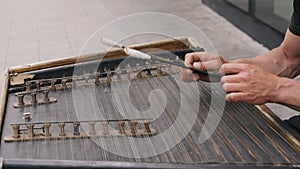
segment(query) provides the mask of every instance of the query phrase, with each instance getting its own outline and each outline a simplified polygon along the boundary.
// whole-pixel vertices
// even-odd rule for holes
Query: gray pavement
[[[251,57],[267,51],[267,49],[255,41],[209,8],[202,4],[201,0],[99,0],[28,0],[24,1],[18,0],[1,0],[0,3],[0,71],[12,66],[77,55],[88,38],[98,29],[105,24],[113,20],[126,15],[139,12],[162,12],[172,14],[187,20],[202,30],[212,42],[220,55],[227,59]],[[273,109],[281,118],[285,119],[294,114],[300,114],[284,107],[272,104],[270,105]],[[176,32],[179,27],[174,26],[164,29],[169,29]]]

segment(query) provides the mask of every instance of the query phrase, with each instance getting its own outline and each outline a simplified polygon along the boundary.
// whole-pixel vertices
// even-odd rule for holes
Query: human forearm
[[[279,78],[278,82],[276,85],[276,92],[270,94],[271,98],[270,102],[278,103],[283,104],[287,106],[296,110],[300,111],[300,97],[299,93],[300,89],[300,82],[287,78]]]
[[[296,76],[300,73],[300,66],[299,68],[300,60],[300,51],[299,47],[300,43],[300,37],[293,34],[289,31],[287,31],[285,38],[282,44],[278,47],[268,52],[258,56],[252,58],[244,59],[240,59],[232,61],[232,62],[239,63],[245,63],[254,65],[259,66],[268,71],[279,76],[292,78]]]
[[[274,49],[268,52],[258,56],[251,58],[233,60],[232,62],[239,63],[245,63],[258,66],[263,68],[268,71],[276,75],[283,77],[287,77],[292,78],[298,75],[300,71],[299,72],[298,62],[295,58],[286,56],[282,46],[279,47]]]

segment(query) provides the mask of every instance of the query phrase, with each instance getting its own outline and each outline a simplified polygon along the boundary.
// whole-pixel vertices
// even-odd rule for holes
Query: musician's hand
[[[222,88],[227,92],[226,99],[228,101],[241,101],[253,104],[262,104],[267,102],[271,102],[275,99],[276,95],[275,95],[278,89],[278,84],[280,77],[270,73],[260,67],[248,64],[236,63],[228,63],[222,65],[221,69],[221,73],[226,75],[221,78]]]
[[[185,66],[189,67],[193,67],[202,70],[212,71],[219,72],[220,69],[222,65],[223,64],[228,62],[226,61],[221,57],[219,55],[206,52],[196,52],[194,53],[190,53],[185,56]],[[182,80],[186,81],[197,80],[212,81],[206,76],[201,76],[201,77],[197,74],[192,74],[192,71],[190,70],[185,70],[181,69]]]

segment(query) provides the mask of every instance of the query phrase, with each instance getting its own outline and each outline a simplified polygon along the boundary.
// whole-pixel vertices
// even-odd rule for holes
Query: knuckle
[[[184,63],[185,66],[190,67],[191,67],[191,63],[190,63],[186,61]]]
[[[224,65],[221,65],[220,70],[220,72],[224,72],[224,69],[226,69],[226,64],[222,64]]]
[[[216,59],[220,59],[221,57],[217,54],[213,54],[212,53],[211,58]]]
[[[199,54],[204,56],[205,55],[209,56],[211,54],[208,52],[199,52]]]
[[[249,64],[243,64],[243,68],[244,70],[248,70],[251,69],[251,65]]]
[[[256,100],[256,96],[250,93],[246,93],[245,96],[245,101],[248,102],[254,102]]]
[[[251,84],[252,82],[252,74],[248,72],[246,72],[244,76],[241,77],[241,78],[244,82],[248,82],[248,84]]]
[[[185,55],[185,59],[189,59],[189,58],[193,57],[193,53],[189,53]]]

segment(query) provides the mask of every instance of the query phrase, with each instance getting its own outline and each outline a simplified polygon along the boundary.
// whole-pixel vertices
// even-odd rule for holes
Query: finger
[[[242,71],[243,70],[244,70],[248,67],[250,66],[248,64],[234,63],[226,63],[224,64],[223,64],[220,70],[220,73],[225,74],[236,74]]]
[[[193,52],[195,53],[190,53],[186,54],[185,58],[185,62],[186,66],[192,66],[194,62],[202,62],[210,60],[214,58],[215,56],[216,58],[219,56],[216,56],[210,53],[206,52]]]
[[[244,101],[246,98],[246,94],[241,92],[232,92],[234,93],[230,93],[226,95],[226,100],[230,102]]]
[[[226,76],[222,76],[221,81],[220,79],[221,84],[228,83],[237,83],[241,82],[241,80],[240,76],[236,75],[224,75]]]
[[[220,59],[213,59],[215,60],[211,60],[202,62],[195,62],[193,63],[193,67],[201,70],[219,70],[222,64]]]
[[[184,62],[185,66],[190,67],[192,67],[193,63],[196,62],[200,61],[200,59],[197,53],[189,53],[185,55],[185,61]]]
[[[208,52],[196,52],[198,53],[194,53],[197,54],[201,62],[202,61],[207,61],[212,59],[218,56]]]
[[[193,76],[192,71],[187,69],[181,68],[179,69],[179,73],[181,77],[182,81],[187,82],[192,82],[193,80]]]
[[[236,92],[243,92],[245,88],[245,85],[237,83],[225,83],[222,85],[222,89],[223,88],[225,92],[229,93]]]
[[[180,68],[179,71],[180,76],[181,74],[181,79],[186,82],[197,81],[199,80],[210,81],[208,76],[201,76],[200,78],[200,75],[196,73],[193,73],[193,71],[189,69]]]
[[[193,80],[196,81],[200,80],[201,79],[199,75],[194,73],[193,76]]]

